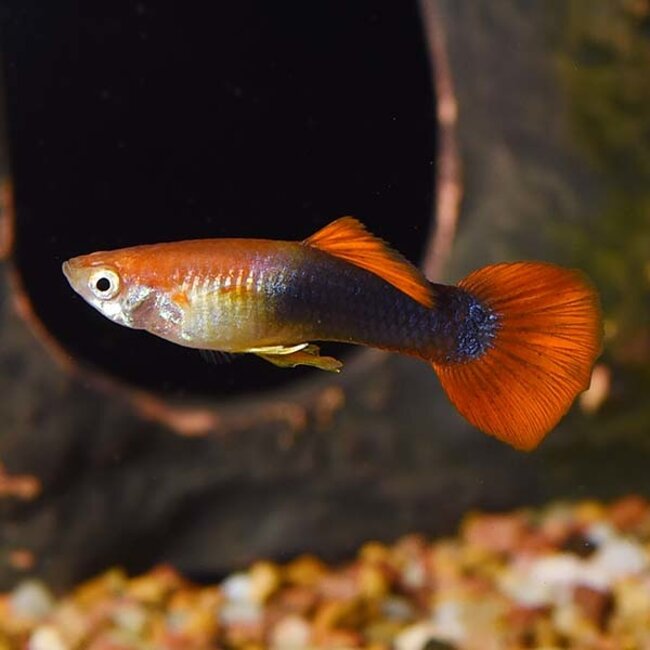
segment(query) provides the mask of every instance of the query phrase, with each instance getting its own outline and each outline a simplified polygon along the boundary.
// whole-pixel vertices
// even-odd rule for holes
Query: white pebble
[[[242,573],[236,573],[225,579],[221,585],[221,589],[227,600],[234,601],[252,601],[252,581],[248,574]]]
[[[402,570],[402,581],[407,588],[416,589],[423,587],[425,585],[426,575],[424,564],[421,560],[412,560],[406,564]]]
[[[617,537],[617,531],[609,524],[604,522],[596,522],[587,528],[585,535],[586,538],[595,545],[598,546]]]
[[[505,572],[501,580],[501,590],[523,606],[531,607],[570,602],[575,587],[579,585],[587,586],[595,590],[609,591],[617,571],[625,575],[639,570],[646,564],[639,565],[639,557],[629,547],[640,553],[639,548],[625,542],[625,549],[620,546],[621,542],[609,542],[589,559],[585,560],[571,554],[565,553],[540,558],[524,566],[517,567]]]
[[[578,580],[582,571],[581,563],[579,559],[572,555],[561,553],[556,555],[542,558],[531,564],[530,578],[540,583],[546,585],[549,590],[555,590],[566,586],[575,584]]]
[[[436,638],[436,629],[431,623],[421,622],[409,626],[400,632],[396,637],[394,641],[394,650],[423,650],[428,642],[432,639]]]
[[[464,608],[463,604],[453,600],[439,602],[435,608],[433,614],[433,622],[436,633],[435,637],[455,642],[460,642],[465,638],[466,632],[466,628],[463,619]]]
[[[552,612],[552,619],[557,630],[569,637],[575,636],[576,630],[580,630],[584,617],[579,608],[574,602],[567,602],[555,607]]]
[[[227,602],[219,609],[219,619],[224,625],[239,624],[256,624],[261,619],[262,613],[262,608],[255,603],[242,601]]]
[[[623,539],[616,539],[608,542],[601,546],[591,558],[591,562],[594,568],[601,570],[612,581],[632,575],[642,573],[648,566],[648,559],[643,549],[636,543]]]
[[[283,618],[275,625],[271,635],[271,648],[274,650],[302,650],[310,645],[311,629],[309,623],[302,617],[295,615],[291,615]]]
[[[147,623],[147,613],[141,606],[134,604],[125,604],[115,609],[113,613],[112,617],[117,627],[135,635],[140,635],[144,629]]]
[[[559,554],[540,558],[523,567],[517,567],[505,572],[501,580],[501,588],[509,596],[522,605],[529,607],[543,606],[561,597],[566,598],[566,593],[573,584],[578,580],[582,570],[579,559],[572,555],[566,554]]]
[[[49,626],[42,626],[33,632],[29,639],[27,647],[28,650],[70,650],[68,645],[64,642],[56,628]]]
[[[16,615],[32,619],[41,619],[47,616],[52,610],[54,605],[54,601],[52,596],[48,589],[40,582],[35,580],[26,580],[19,584],[10,595],[10,603],[13,611]]]

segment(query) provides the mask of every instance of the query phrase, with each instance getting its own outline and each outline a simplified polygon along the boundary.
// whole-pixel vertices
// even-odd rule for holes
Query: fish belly
[[[193,282],[186,292],[189,305],[186,311],[181,330],[184,345],[199,348],[241,352],[257,347],[286,344],[301,338],[302,334],[299,324],[286,319],[278,319],[276,304],[292,273],[291,264],[270,264],[269,260],[263,259],[246,268],[230,270]]]

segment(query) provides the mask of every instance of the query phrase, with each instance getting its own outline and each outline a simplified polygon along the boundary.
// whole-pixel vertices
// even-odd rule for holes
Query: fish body
[[[532,448],[564,413],[577,393],[585,387],[600,344],[600,322],[595,292],[577,272],[547,264],[530,262],[498,265],[479,270],[454,287],[430,283],[410,263],[364,229],[358,221],[348,217],[336,221],[302,242],[249,239],[212,239],[148,245],[86,255],[66,261],[62,268],[72,287],[95,308],[118,324],[151,332],[174,343],[193,348],[256,354],[280,366],[310,365],[336,371],[342,365],[335,359],[320,356],[314,341],[336,341],[364,345],[418,357],[432,364],[453,402],[472,423],[519,448]],[[503,416],[495,410],[494,397],[503,393],[504,407],[522,409],[517,401],[529,402],[527,419],[522,410],[522,423],[503,427]]]

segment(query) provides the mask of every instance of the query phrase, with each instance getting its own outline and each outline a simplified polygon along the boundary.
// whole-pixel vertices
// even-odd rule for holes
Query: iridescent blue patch
[[[451,318],[447,329],[451,346],[445,357],[448,362],[465,362],[477,359],[487,352],[493,345],[496,334],[500,326],[499,316],[492,310],[473,296],[459,289],[453,296],[447,316]]]

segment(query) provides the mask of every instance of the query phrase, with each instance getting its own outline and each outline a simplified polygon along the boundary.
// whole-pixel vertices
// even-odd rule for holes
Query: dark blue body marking
[[[431,284],[436,304],[433,309],[428,309],[376,275],[319,251],[315,251],[310,263],[296,267],[290,273],[283,291],[276,297],[275,306],[277,317],[304,324],[310,340],[327,340],[354,343],[416,355],[431,361],[455,363],[476,359],[490,349],[499,326],[498,316],[475,298],[461,289],[451,286]]]

